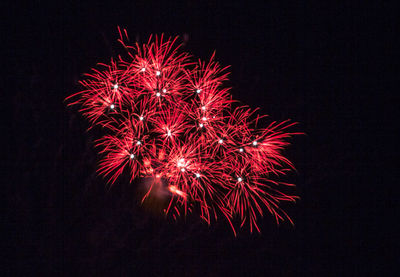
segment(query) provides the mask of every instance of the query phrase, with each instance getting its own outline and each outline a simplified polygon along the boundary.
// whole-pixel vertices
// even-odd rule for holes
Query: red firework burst
[[[169,206],[163,211],[174,216],[188,213],[197,207],[201,217],[209,224],[221,215],[227,219],[236,235],[234,222],[239,219],[241,227],[248,222],[251,230],[260,231],[256,220],[266,211],[272,214],[278,223],[286,219],[292,222],[279,205],[282,201],[295,201],[297,197],[285,194],[282,188],[293,185],[277,181],[278,177],[293,169],[291,162],[283,156],[282,151],[288,144],[287,139],[296,134],[286,130],[294,124],[287,121],[279,123],[273,122],[268,127],[258,128],[259,122],[264,116],[255,115],[257,111],[233,102],[227,88],[221,87],[229,74],[211,57],[208,63],[200,61],[193,62],[188,53],[179,53],[176,39],[152,38],[144,45],[128,46],[125,42],[128,38],[124,29],[120,34],[120,41],[127,50],[129,58],[125,60],[121,57],[100,69],[94,69],[81,83],[83,90],[67,98],[71,105],[78,104],[83,115],[94,125],[100,125],[107,133],[96,143],[102,158],[98,170],[112,185],[125,170],[129,170],[132,182],[138,178],[151,178],[170,195]]]

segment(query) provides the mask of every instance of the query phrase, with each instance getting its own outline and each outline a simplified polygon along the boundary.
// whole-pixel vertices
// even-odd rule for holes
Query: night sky
[[[398,242],[393,242],[389,230],[396,219],[395,209],[397,202],[391,199],[398,176],[393,162],[398,156],[395,146],[397,125],[389,122],[394,117],[400,94],[391,92],[390,87],[396,83],[391,72],[398,56],[394,55],[395,9],[385,2],[373,5],[327,4],[318,2],[286,6],[277,4],[200,1],[174,2],[131,1],[110,4],[57,1],[32,1],[27,6],[2,3],[2,80],[4,95],[11,97],[1,102],[7,111],[3,134],[10,139],[1,145],[8,158],[2,162],[6,212],[2,217],[2,225],[6,231],[1,270],[3,276],[25,275],[52,276],[174,276],[324,276],[327,272],[341,276],[359,276],[367,273],[388,275],[393,269],[388,262],[399,260]],[[209,227],[194,214],[175,222],[150,213],[138,204],[135,185],[125,175],[110,189],[103,178],[96,175],[98,156],[93,146],[100,133],[95,130],[87,131],[89,124],[74,108],[67,107],[64,98],[82,89],[77,82],[98,62],[108,63],[112,57],[125,53],[118,41],[117,25],[126,28],[132,41],[146,42],[150,34],[179,35],[185,50],[206,61],[216,49],[216,59],[223,65],[231,65],[229,85],[233,97],[278,121],[290,119],[299,123],[295,130],[306,134],[294,137],[285,153],[298,169],[286,179],[297,185],[295,192],[302,198],[295,204],[284,204],[285,210],[295,222],[294,226],[285,222],[278,226],[268,214],[258,222],[262,232],[250,234],[248,228],[242,228],[236,238],[223,218]],[[391,208],[385,213],[380,211],[381,206]],[[394,245],[398,252],[390,252]]]

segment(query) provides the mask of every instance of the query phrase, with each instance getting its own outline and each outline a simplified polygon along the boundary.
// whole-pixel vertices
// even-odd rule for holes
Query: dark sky
[[[2,164],[5,168],[6,213],[2,221],[7,233],[2,270],[7,276],[17,272],[22,274],[108,276],[222,276],[226,274],[233,276],[323,276],[327,273],[335,273],[339,276],[357,276],[367,273],[390,273],[394,268],[377,260],[393,261],[399,257],[390,251],[390,246],[395,246],[389,232],[390,223],[377,224],[381,219],[392,214],[378,211],[381,206],[396,207],[395,201],[389,198],[395,192],[391,185],[399,181],[392,162],[399,155],[394,148],[396,125],[389,122],[394,116],[399,97],[389,89],[396,82],[391,76],[394,64],[395,9],[385,2],[374,5],[326,4],[317,1],[294,5],[266,4],[207,1],[174,2],[128,1],[124,4],[80,3],[33,1],[27,6],[2,3],[2,46],[5,94],[12,96],[2,104],[12,108],[8,114],[10,141],[2,145],[11,160]],[[234,97],[276,120],[291,119],[300,123],[297,129],[307,134],[294,138],[286,153],[296,166],[298,172],[287,177],[297,185],[297,193],[301,198],[296,205],[284,206],[296,225],[283,224],[278,227],[269,215],[260,220],[261,234],[252,234],[245,228],[235,237],[224,220],[209,227],[193,216],[174,222],[149,214],[136,203],[134,185],[123,178],[111,189],[107,189],[104,180],[95,174],[97,157],[92,141],[98,138],[96,131],[87,132],[88,124],[74,109],[65,107],[64,98],[80,89],[77,81],[98,62],[108,63],[110,58],[124,53],[117,41],[117,25],[126,28],[132,40],[146,41],[149,35],[162,33],[189,38],[183,48],[197,57],[207,60],[215,49],[216,58],[223,65],[231,65],[230,85]]]

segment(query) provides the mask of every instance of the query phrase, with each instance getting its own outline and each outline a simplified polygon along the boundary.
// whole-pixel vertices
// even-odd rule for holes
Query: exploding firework
[[[232,100],[229,89],[222,86],[229,73],[215,61],[214,54],[208,62],[194,61],[189,54],[181,52],[175,38],[151,37],[146,44],[130,46],[125,42],[129,40],[126,30],[119,30],[120,41],[127,51],[128,58],[119,57],[108,65],[102,64],[82,81],[83,90],[68,97],[69,105],[79,105],[81,113],[88,119],[92,126],[101,126],[106,134],[96,142],[101,156],[98,172],[107,178],[112,185],[123,172],[129,172],[132,181],[140,179],[151,180],[169,196],[169,201],[164,210],[165,214],[185,215],[196,209],[202,219],[209,224],[221,216],[227,219],[235,234],[235,221],[242,227],[247,222],[251,231],[258,230],[257,219],[267,211],[273,215],[278,223],[286,219],[293,222],[279,206],[282,201],[295,201],[297,197],[284,193],[285,188],[293,185],[276,180],[293,169],[293,165],[283,156],[282,151],[288,144],[287,140],[296,133],[286,131],[294,124],[287,121],[279,123],[274,122],[264,128],[259,127],[262,117],[257,112]],[[154,186],[150,185],[144,199],[148,196]]]

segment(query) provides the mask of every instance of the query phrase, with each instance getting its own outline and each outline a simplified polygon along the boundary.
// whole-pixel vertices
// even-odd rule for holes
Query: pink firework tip
[[[129,46],[127,32],[118,28],[120,36],[119,40],[128,52],[128,58],[124,59],[120,56],[108,65],[102,64],[80,82],[84,90],[67,97],[70,105],[78,105],[82,114],[88,119],[92,126],[100,126],[106,133],[96,143],[102,158],[97,171],[113,184],[124,171],[130,174],[131,182],[140,178],[151,178],[169,199],[165,212],[175,217],[196,210],[208,224],[222,216],[227,220],[235,233],[236,222],[241,227],[248,223],[251,232],[255,230],[260,231],[256,221],[266,213],[271,213],[278,223],[286,219],[293,223],[279,205],[286,201],[293,202],[298,198],[286,192],[293,185],[281,182],[277,179],[295,169],[282,152],[289,144],[287,140],[297,133],[287,131],[295,124],[288,121],[271,123],[263,128],[258,127],[263,116],[256,115],[258,110],[239,105],[233,101],[228,88],[222,87],[228,76],[228,72],[216,62],[214,53],[207,62],[193,60],[189,54],[181,51],[176,38],[151,37],[146,44]],[[153,187],[153,184],[143,198],[148,196]]]

